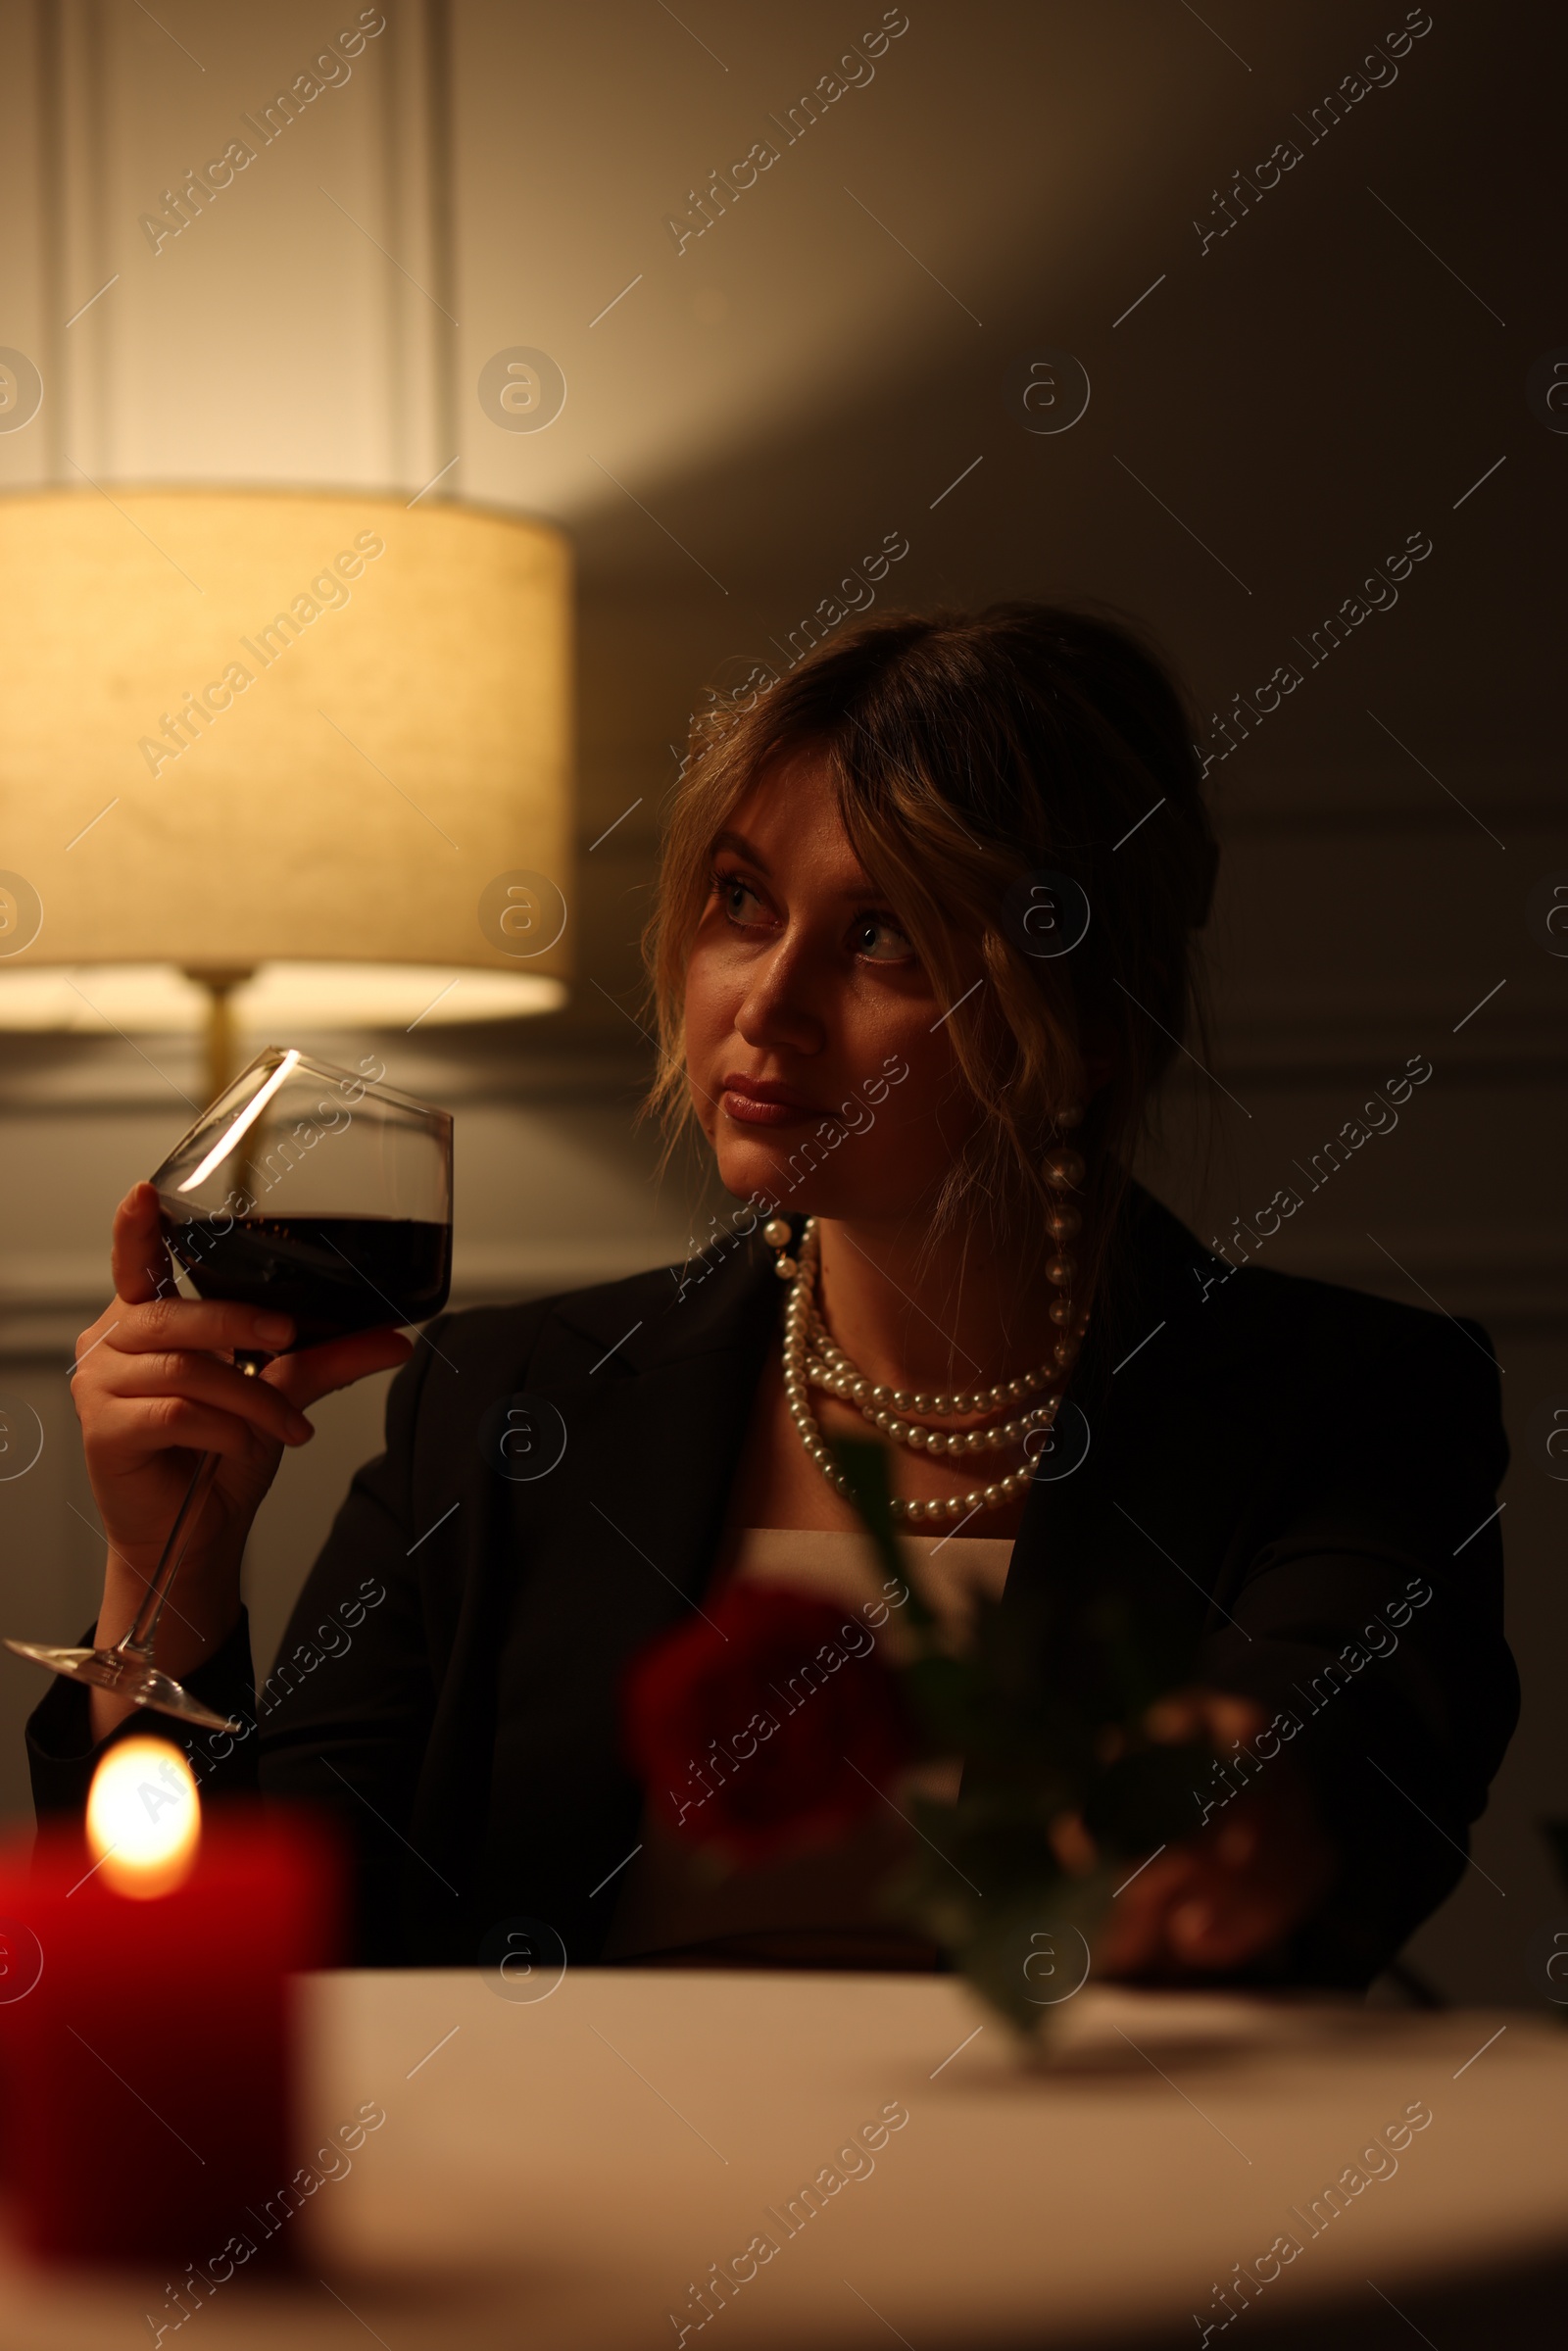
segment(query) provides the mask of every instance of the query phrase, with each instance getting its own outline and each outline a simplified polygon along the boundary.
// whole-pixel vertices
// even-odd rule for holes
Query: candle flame
[[[95,1772],[87,1805],[86,1832],[99,1873],[117,1892],[143,1899],[165,1895],[182,1884],[194,1866],[200,1836],[200,1809],[195,1781],[183,1756],[163,1740],[138,1736],[112,1747]]]

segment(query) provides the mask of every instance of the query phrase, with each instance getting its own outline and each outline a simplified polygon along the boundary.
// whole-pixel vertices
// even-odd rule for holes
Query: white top
[[[789,1530],[750,1528],[743,1530],[729,1574],[740,1579],[783,1583],[826,1598],[856,1604],[880,1596],[883,1580],[864,1536],[833,1530]],[[961,1625],[975,1592],[1001,1599],[1013,1547],[1012,1539],[978,1538],[956,1535],[898,1538],[909,1578],[944,1621]]]
[[[651,1805],[645,1807],[641,1848],[629,1866],[604,1960],[654,1963],[703,1964],[694,1944],[723,1944],[705,1955],[711,1963],[932,1965],[934,1949],[879,1908],[880,1882],[908,1853],[915,1834],[899,1809],[910,1792],[950,1801],[956,1798],[958,1766],[948,1764],[919,1768],[830,1848],[762,1863],[721,1878],[712,1856],[694,1847]],[[882,1577],[864,1537],[847,1531],[744,1529],[718,1588],[730,1577],[788,1585],[809,1594],[855,1607],[882,1597]],[[977,1593],[1001,1599],[1012,1551],[1012,1539],[900,1536],[907,1576],[951,1633],[960,1633]],[[897,1641],[896,1617],[884,1634]]]

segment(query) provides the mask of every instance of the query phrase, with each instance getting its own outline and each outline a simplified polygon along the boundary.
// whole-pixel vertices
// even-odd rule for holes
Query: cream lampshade
[[[550,525],[472,508],[346,495],[116,487],[0,497],[0,573],[9,583],[6,645],[0,664],[0,1029],[184,1030],[225,1017],[251,1032],[371,1025],[417,1026],[550,1010],[565,1001],[570,885],[569,557]]]

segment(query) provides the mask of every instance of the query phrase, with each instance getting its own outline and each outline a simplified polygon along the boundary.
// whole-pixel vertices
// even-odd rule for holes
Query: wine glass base
[[[124,1652],[114,1649],[94,1649],[24,1642],[8,1639],[4,1645],[15,1654],[37,1663],[51,1671],[106,1690],[140,1707],[159,1711],[202,1727],[240,1736],[244,1726],[203,1705],[172,1678]]]

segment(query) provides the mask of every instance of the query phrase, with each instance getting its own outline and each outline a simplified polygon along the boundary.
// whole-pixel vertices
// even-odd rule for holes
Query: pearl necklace
[[[922,1420],[961,1417],[997,1410],[1044,1384],[1049,1375],[1044,1370],[985,1392],[945,1394],[909,1394],[871,1383],[827,1335],[813,1304],[808,1322],[807,1371],[809,1384],[855,1404],[869,1421],[897,1444],[944,1455],[998,1450],[1021,1443],[1032,1428],[1051,1423],[1056,1400],[1049,1397],[1021,1416],[987,1428],[948,1432],[919,1425]]]
[[[794,1235],[783,1219],[772,1219],[764,1229],[764,1239],[780,1252],[775,1268],[791,1285],[785,1315],[783,1373],[787,1407],[807,1453],[837,1492],[849,1492],[812,1410],[809,1392],[813,1385],[856,1404],[865,1418],[896,1443],[938,1455],[966,1455],[1024,1443],[1028,1456],[1022,1466],[997,1481],[958,1495],[928,1499],[890,1498],[894,1518],[912,1522],[960,1521],[981,1510],[994,1510],[1024,1490],[1034,1476],[1038,1454],[1028,1451],[1027,1440],[1036,1431],[1050,1431],[1061,1400],[1060,1392],[1088,1319],[1054,1345],[1053,1365],[980,1391],[945,1393],[906,1392],[871,1383],[827,1333],[813,1300],[820,1249],[815,1218],[808,1218],[795,1257],[786,1253]],[[1019,1417],[990,1428],[946,1432],[911,1423],[901,1415],[915,1414],[934,1419],[997,1411],[1052,1384],[1057,1387]]]

